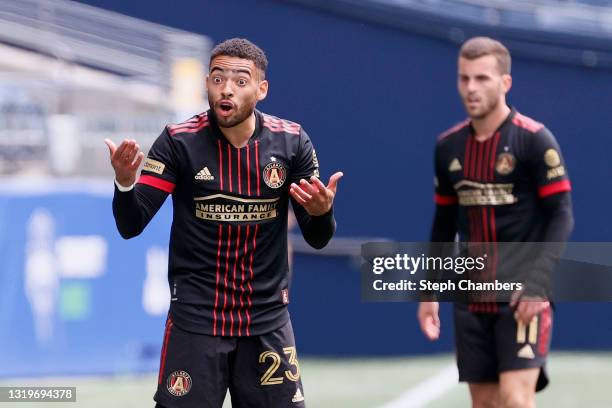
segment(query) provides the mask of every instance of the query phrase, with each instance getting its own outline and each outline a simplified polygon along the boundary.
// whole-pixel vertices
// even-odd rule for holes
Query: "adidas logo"
[[[521,348],[517,354],[518,357],[523,358],[530,359],[534,359],[535,355],[532,348],[529,344],[526,344],[525,346]]]
[[[198,172],[195,176],[196,181],[197,180],[210,181],[214,180],[214,176],[212,175],[207,167],[204,167],[203,169]]]
[[[451,162],[449,166],[449,171],[461,171],[462,169],[462,167],[458,159],[456,158],[454,158]]]
[[[295,403],[299,402],[304,401],[304,397],[299,387],[297,387],[297,390],[295,394],[292,399],[292,402]]]

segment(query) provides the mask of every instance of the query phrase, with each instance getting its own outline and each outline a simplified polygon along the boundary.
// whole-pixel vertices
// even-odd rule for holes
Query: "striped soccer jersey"
[[[318,174],[318,161],[309,137],[300,125],[255,111],[257,128],[245,147],[237,148],[230,144],[220,131],[212,112],[208,110],[179,125],[167,126],[150,149],[135,191],[141,203],[147,203],[147,193],[151,197],[161,191],[172,195],[173,211],[169,256],[169,281],[171,293],[170,315],[173,323],[187,331],[217,336],[248,336],[266,333],[285,325],[289,318],[286,306],[289,302],[287,247],[287,220],[290,184]],[[294,202],[293,207],[305,238],[319,235],[319,247],[324,246],[331,237],[335,224],[332,212],[320,217],[310,217],[302,207]],[[118,227],[128,218],[116,215]],[[114,206],[118,213],[129,204]],[[115,192],[115,199],[123,193]]]
[[[513,107],[508,117],[491,137],[483,142],[476,141],[469,120],[464,121],[439,136],[435,152],[435,202],[440,207],[456,207],[456,229],[460,242],[546,242],[545,235],[547,226],[546,207],[542,205],[542,200],[553,195],[570,191],[571,186],[561,151],[551,132],[543,125],[519,113]],[[497,266],[493,265],[489,279],[494,279]],[[501,260],[493,259],[494,263]],[[512,259],[506,258],[506,263]]]

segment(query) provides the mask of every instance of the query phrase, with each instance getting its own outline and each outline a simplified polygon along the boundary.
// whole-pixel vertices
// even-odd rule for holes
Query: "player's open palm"
[[[115,172],[115,177],[118,183],[125,187],[129,187],[135,183],[137,171],[144,157],[144,153],[140,151],[140,147],[134,139],[124,139],[118,147],[109,139],[103,140],[109,149],[111,164]]]
[[[309,182],[304,179],[300,180],[300,184],[292,183],[290,187],[290,195],[301,205],[305,208],[309,215],[314,216],[320,216],[325,214],[331,209],[337,190],[337,186],[339,179],[343,176],[343,172],[335,172],[330,178],[328,185],[326,187],[317,177],[312,176]]]
[[[429,340],[438,340],[440,333],[439,306],[439,302],[420,302],[417,315],[420,327],[425,336]]]

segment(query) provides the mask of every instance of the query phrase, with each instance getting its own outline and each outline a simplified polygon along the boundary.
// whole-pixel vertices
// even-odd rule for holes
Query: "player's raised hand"
[[[305,208],[309,215],[314,216],[318,216],[326,214],[331,208],[336,194],[338,181],[343,176],[343,172],[337,172],[331,176],[327,186],[325,186],[317,177],[312,176],[309,182],[304,179],[300,180],[300,184],[291,183],[289,193],[294,199]]]
[[[440,333],[439,306],[439,302],[420,302],[417,314],[417,316],[421,330],[427,339],[433,341],[439,339]]]
[[[109,139],[103,140],[109,149],[111,164],[115,172],[115,177],[118,183],[125,187],[129,187],[135,183],[137,171],[144,157],[144,153],[140,151],[140,147],[134,139],[124,139],[118,147]]]

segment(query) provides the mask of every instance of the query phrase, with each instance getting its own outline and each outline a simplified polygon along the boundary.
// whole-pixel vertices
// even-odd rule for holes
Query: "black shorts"
[[[263,335],[247,337],[226,337],[197,334],[181,330],[168,317],[162,350],[157,391],[154,398],[158,407],[173,408],[221,408],[229,388],[233,408],[270,408],[305,407],[303,392],[291,321],[275,331]]]
[[[459,380],[470,383],[499,382],[499,373],[513,370],[540,367],[540,372],[535,391],[543,390],[549,382],[545,369],[545,364],[550,344],[552,327],[552,308],[548,308],[537,316],[530,325],[518,324],[514,317],[514,309],[507,304],[499,304],[498,313],[483,313],[470,311],[468,304],[456,303],[454,307],[455,333],[455,340]]]

